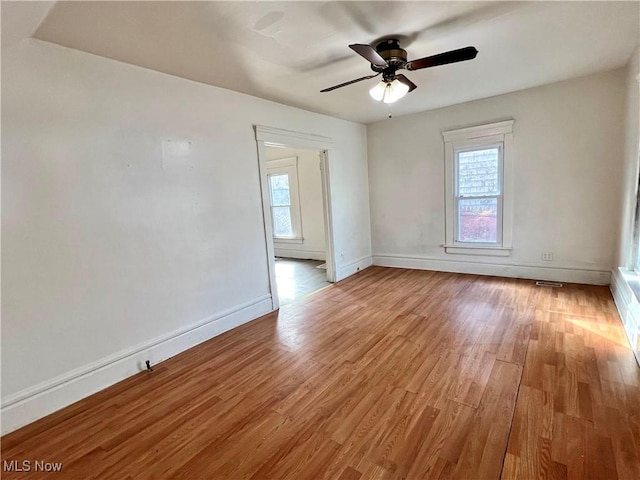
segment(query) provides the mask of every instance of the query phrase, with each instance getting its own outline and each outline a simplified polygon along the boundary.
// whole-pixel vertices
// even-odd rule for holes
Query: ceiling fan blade
[[[474,59],[479,51],[475,47],[469,46],[467,47],[450,51],[419,59],[408,62],[406,66],[406,70],[415,70],[442,65],[463,61]]]
[[[379,73],[371,75],[367,76],[366,76],[353,80],[340,84],[321,90],[321,93],[327,92],[346,86],[365,80],[373,78],[381,74]]]
[[[416,85],[404,75],[402,74],[398,74],[395,78],[409,87],[408,93],[409,93],[416,89],[418,85]]]
[[[381,67],[387,67],[388,63],[384,60],[374,48],[369,45],[361,44],[353,44],[348,46],[367,60],[373,65]]]

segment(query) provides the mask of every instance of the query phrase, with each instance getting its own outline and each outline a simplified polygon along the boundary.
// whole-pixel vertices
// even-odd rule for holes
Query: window
[[[267,162],[267,174],[271,212],[273,234],[274,240],[282,242],[302,243],[302,237],[298,188],[297,157],[284,159]]]
[[[506,256],[510,254],[511,246],[512,203],[511,198],[511,141],[513,120],[443,132],[445,142],[446,202],[445,249],[447,253]]]
[[[273,174],[268,176],[269,180],[271,203],[271,207],[273,223],[273,233],[275,237],[293,237],[293,230],[291,214],[291,197],[289,183],[289,174]]]
[[[501,145],[479,149],[467,150],[459,150],[455,152],[455,208],[454,243],[459,244],[466,243],[500,245],[502,222],[502,176]]]

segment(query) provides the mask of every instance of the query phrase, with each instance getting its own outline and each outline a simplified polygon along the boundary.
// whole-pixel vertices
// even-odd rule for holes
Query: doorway
[[[275,146],[265,146],[267,183],[270,205],[272,234],[274,246],[276,280],[280,306],[290,303],[328,285],[326,263],[326,240],[322,186],[321,163],[323,151]]]
[[[331,138],[258,126],[256,130],[262,198],[266,250],[268,262],[270,290],[274,310],[327,286],[335,279],[335,268],[333,250],[331,199],[329,177],[329,160],[332,143]]]

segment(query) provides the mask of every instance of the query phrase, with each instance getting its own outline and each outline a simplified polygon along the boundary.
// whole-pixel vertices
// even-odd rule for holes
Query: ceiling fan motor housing
[[[379,55],[388,63],[388,67],[383,67],[372,65],[372,70],[379,72],[383,72],[386,70],[394,70],[404,68],[407,62],[407,54],[406,50],[402,49],[397,39],[387,39],[378,43],[375,48]]]

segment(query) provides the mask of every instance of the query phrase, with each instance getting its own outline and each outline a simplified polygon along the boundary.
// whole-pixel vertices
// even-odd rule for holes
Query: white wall
[[[599,74],[436,110],[379,122],[368,126],[369,175],[373,251],[375,264],[590,283],[608,283],[616,252],[616,235],[621,204],[619,190],[622,172],[625,71],[620,69]],[[510,257],[477,257],[444,253],[444,159],[442,130],[485,123],[514,117],[514,211],[513,250]],[[554,262],[542,262],[542,251],[554,253]]]
[[[276,256],[294,258],[325,260],[326,256],[322,183],[320,167],[319,152],[310,150],[270,147],[266,147],[267,161],[294,157],[298,157],[298,180],[303,238],[303,244],[293,244],[274,241],[275,252]]]
[[[633,260],[631,256],[633,231],[638,175],[638,148],[640,124],[639,119],[640,102],[639,95],[639,83],[637,78],[640,73],[640,46],[632,56],[627,66],[626,73],[626,87],[624,143],[624,159],[621,190],[622,208],[619,218],[620,222],[618,252],[616,266],[633,267]]]
[[[143,358],[156,361],[270,310],[267,266],[254,123],[332,137],[331,178],[337,271],[340,278],[355,271],[354,267],[371,256],[365,127],[35,40],[26,40],[2,52],[2,358],[3,432],[8,431],[65,405],[139,370]],[[192,142],[185,153],[171,153],[166,140]]]

